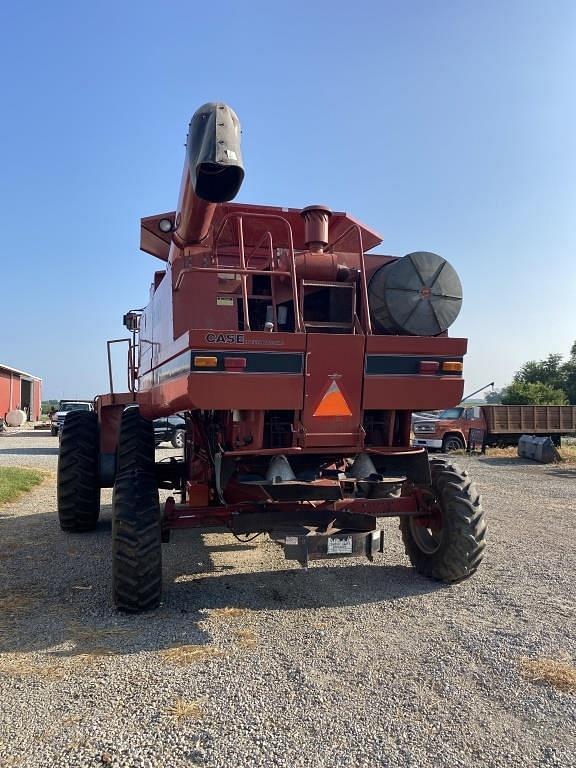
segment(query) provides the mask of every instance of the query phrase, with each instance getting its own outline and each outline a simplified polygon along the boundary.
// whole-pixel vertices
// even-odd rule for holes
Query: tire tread
[[[449,583],[454,583],[464,580],[475,573],[481,563],[486,543],[486,522],[480,494],[467,472],[448,459],[432,459],[430,463],[432,487],[436,493],[442,509],[444,535],[441,545],[435,553],[425,553],[419,547],[412,534],[409,520],[405,518],[399,522],[406,553],[418,572],[431,578]]]
[[[99,431],[97,413],[89,411],[70,411],[63,424],[60,442],[57,475],[57,503],[60,526],[64,530],[70,532],[87,532],[96,528],[100,510],[99,462]]]
[[[117,609],[128,612],[139,612],[153,610],[160,604],[162,584],[161,522],[158,489],[154,468],[154,437],[152,423],[142,418],[137,408],[130,408],[123,413],[120,432],[118,452],[118,471],[114,487],[112,540],[113,544],[113,599]]]

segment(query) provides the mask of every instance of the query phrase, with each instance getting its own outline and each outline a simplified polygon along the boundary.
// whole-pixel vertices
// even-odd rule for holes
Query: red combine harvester
[[[101,487],[113,487],[113,597],[117,608],[135,612],[157,607],[161,599],[161,547],[173,529],[223,527],[238,535],[265,532],[285,550],[285,556],[306,566],[313,559],[381,553],[384,544],[377,518],[397,516],[407,553],[419,574],[454,583],[475,573],[483,556],[486,526],[478,494],[468,475],[451,462],[429,458],[424,448],[411,447],[411,412],[457,406],[463,394],[462,369],[467,340],[448,337],[446,331],[459,312],[463,293],[454,269],[439,255],[420,251],[400,258],[369,253],[383,238],[350,216],[316,204],[303,210],[231,203],[244,179],[238,118],[228,106],[219,103],[203,105],[191,119],[178,210],[141,219],[141,249],[162,261],[162,269],[155,272],[146,309],[127,312],[123,320],[132,337],[108,342],[109,369],[111,344],[128,343],[128,392],[114,393],[110,370],[110,393],[97,397],[95,412],[70,412],[63,427],[58,472],[58,509],[62,529],[88,532],[98,523]],[[184,458],[156,463],[152,419],[178,412],[186,415]],[[173,489],[180,498],[160,505],[158,489]]]

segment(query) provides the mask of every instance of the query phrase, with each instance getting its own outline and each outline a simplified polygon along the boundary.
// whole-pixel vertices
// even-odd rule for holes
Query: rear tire
[[[138,407],[129,407],[122,414],[118,443],[117,456],[117,473],[133,469],[148,472],[154,475],[155,471],[155,455],[154,451],[155,441],[153,426],[152,422],[145,419],[141,416]]]
[[[445,460],[433,459],[430,463],[432,478],[432,488],[439,510],[440,526],[418,525],[418,518],[410,517],[400,519],[400,528],[406,552],[412,564],[419,573],[428,577],[449,583],[458,582],[473,575],[482,561],[486,534],[486,523],[479,493],[467,473],[457,465]]]
[[[94,529],[98,521],[100,508],[99,459],[99,431],[97,413],[87,411],[72,411],[67,416],[61,430],[57,475],[57,503],[60,526],[63,530],[71,532],[86,532]]]
[[[172,438],[171,442],[174,448],[178,449],[182,449],[184,446],[185,438],[185,434],[184,430],[179,429],[175,431],[175,432]]]
[[[444,453],[449,453],[455,451],[462,450],[466,447],[462,438],[457,435],[450,435],[444,438],[442,447]]]
[[[118,471],[114,487],[113,502],[112,546],[113,554],[113,602],[118,609],[129,612],[139,612],[156,609],[161,601],[162,581],[161,532],[161,517],[154,461],[154,436],[152,422],[142,419],[137,408],[131,408],[123,412],[118,447]]]

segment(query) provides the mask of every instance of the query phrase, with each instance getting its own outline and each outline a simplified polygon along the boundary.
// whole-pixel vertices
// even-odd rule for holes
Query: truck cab
[[[486,426],[481,407],[461,405],[457,407],[446,409],[435,418],[420,418],[415,414],[412,428],[414,436],[412,442],[412,446],[421,446],[446,452],[465,449],[473,442],[479,442],[480,432],[485,433]]]
[[[92,401],[74,400],[61,400],[58,409],[51,417],[51,435],[56,436],[60,433],[63,424],[66,417],[69,412],[77,410],[88,411],[94,411],[94,405]]]

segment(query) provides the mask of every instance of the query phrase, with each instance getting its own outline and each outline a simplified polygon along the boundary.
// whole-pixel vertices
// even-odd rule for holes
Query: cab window
[[[452,420],[462,418],[463,408],[451,408],[444,411],[440,414],[440,418],[443,419]]]

